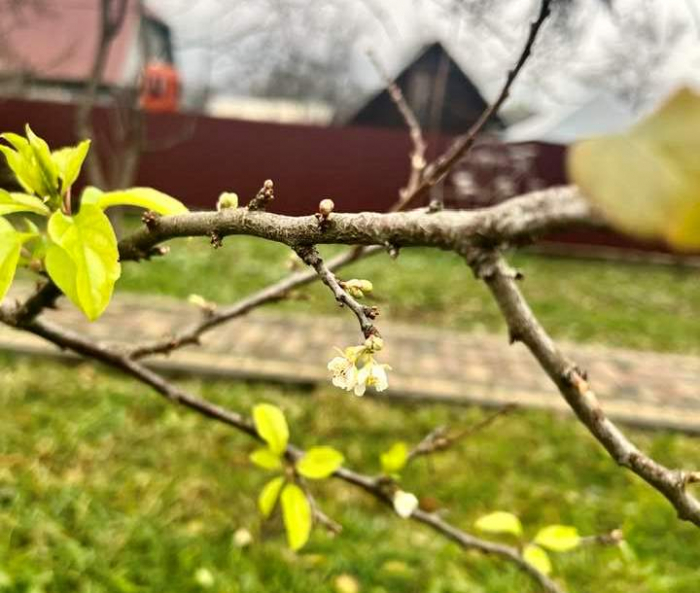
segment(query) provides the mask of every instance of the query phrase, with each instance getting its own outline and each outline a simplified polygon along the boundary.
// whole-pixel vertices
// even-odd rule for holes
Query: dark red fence
[[[272,209],[279,213],[296,214],[315,212],[320,199],[331,197],[340,211],[383,210],[397,200],[398,190],[407,178],[410,144],[407,135],[399,131],[260,123],[182,114],[153,114],[147,116],[148,143],[154,146],[169,145],[165,148],[147,151],[142,155],[136,184],[152,186],[179,198],[192,207],[213,208],[221,191],[236,191],[243,201],[253,197],[266,178],[274,179],[276,200]],[[0,130],[21,132],[26,122],[53,147],[75,142],[74,127],[75,109],[74,105],[10,100],[0,102]],[[109,120],[115,116],[98,108],[95,115],[97,135],[111,134]]]
[[[397,198],[399,188],[405,183],[409,170],[408,157],[411,147],[407,132],[363,127],[322,127],[251,122],[185,114],[148,114],[146,118],[148,145],[161,148],[147,151],[142,155],[135,184],[154,187],[179,198],[193,208],[213,208],[221,191],[236,191],[244,202],[254,195],[266,178],[274,179],[276,200],[271,210],[286,214],[306,214],[315,212],[319,201],[327,197],[333,198],[339,211],[386,210]],[[459,166],[445,183],[445,201],[450,207],[472,208],[491,204],[528,190],[564,183],[564,152],[561,147],[542,145],[507,145],[486,142],[470,153],[469,161]],[[26,122],[53,147],[74,143],[75,105],[40,101],[0,100],[0,130],[21,132]],[[556,236],[557,241],[663,251],[663,246],[638,243],[611,233],[580,231]],[[101,137],[114,136],[115,111],[97,108],[95,112],[95,133]],[[451,137],[431,138],[431,154],[435,155],[449,144]],[[102,159],[115,158],[103,151]]]

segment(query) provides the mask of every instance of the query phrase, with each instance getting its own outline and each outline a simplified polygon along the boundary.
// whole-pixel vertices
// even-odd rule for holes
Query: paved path
[[[392,365],[389,396],[492,405],[514,402],[524,406],[560,410],[567,409],[562,399],[522,345],[508,346],[505,336],[466,333],[392,323],[382,320],[380,326],[387,345],[380,359]],[[325,363],[334,355],[333,346],[343,347],[354,344],[359,338],[358,328],[349,315],[330,317],[274,314],[258,312],[233,321],[205,336],[201,347],[189,346],[167,357],[153,358],[153,367],[210,376],[270,380],[304,384],[330,382]],[[564,344],[563,348],[585,369],[608,414],[616,419],[645,426],[670,427],[700,433],[700,358],[696,357]],[[191,323],[199,314],[192,305],[164,298],[119,295],[99,322],[90,325],[71,305],[46,314],[53,320],[88,333],[105,342],[128,343],[170,335],[171,330]],[[31,353],[62,355],[56,348],[30,335],[0,327],[0,349]]]

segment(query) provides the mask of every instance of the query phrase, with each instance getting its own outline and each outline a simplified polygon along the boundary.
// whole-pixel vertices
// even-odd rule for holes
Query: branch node
[[[248,210],[253,211],[264,211],[266,207],[274,198],[274,185],[272,180],[268,179],[264,183],[261,189],[257,193],[255,197],[248,203]]]
[[[221,235],[215,231],[210,232],[210,243],[214,249],[222,248],[223,244],[223,239]]]
[[[400,247],[388,241],[384,242],[384,246],[386,249],[389,256],[393,259],[397,259],[400,253]]]
[[[441,200],[433,199],[429,202],[428,211],[430,213],[436,213],[441,211],[444,209],[444,205]]]
[[[324,199],[319,203],[319,207],[318,211],[315,215],[318,221],[320,231],[323,232],[330,225],[331,221],[332,214],[335,206],[333,201],[330,199]]]
[[[156,230],[160,217],[159,213],[149,210],[148,210],[143,213],[142,217],[142,221],[150,231]]]

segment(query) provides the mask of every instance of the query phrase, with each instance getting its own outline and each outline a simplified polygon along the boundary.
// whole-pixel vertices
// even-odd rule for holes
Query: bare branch
[[[618,464],[631,470],[667,498],[675,508],[680,518],[700,526],[700,501],[687,490],[688,484],[698,481],[699,473],[667,468],[640,451],[606,416],[583,371],[559,351],[556,345],[537,320],[516,284],[516,274],[496,251],[475,251],[466,255],[476,275],[486,283],[498,305],[508,325],[511,342],[519,341],[525,344],[554,383],[575,414]]]
[[[180,332],[172,337],[139,346],[129,352],[129,356],[134,359],[138,359],[155,354],[166,354],[187,344],[197,344],[203,334],[228,321],[243,315],[262,305],[275,302],[285,298],[288,292],[317,280],[318,276],[315,271],[309,270],[295,273],[265,288],[242,299],[233,305],[218,309]],[[371,247],[363,250],[361,255],[354,250],[350,250],[330,260],[326,265],[329,270],[333,271],[355,261],[360,257],[364,257],[381,252],[381,247]]]
[[[365,338],[369,338],[372,335],[379,335],[378,331],[374,325],[372,320],[376,317],[377,313],[375,308],[366,306],[361,304],[356,300],[342,287],[332,271],[326,265],[317,250],[314,246],[295,247],[295,251],[304,262],[315,270],[321,280],[332,292],[337,302],[342,306],[346,306],[354,313],[358,320],[362,332]]]
[[[98,44],[86,89],[78,105],[75,124],[78,137],[89,138],[94,136],[93,129],[90,121],[90,117],[105,70],[112,42],[119,31],[124,21],[127,8],[127,0],[116,0],[116,10],[112,0],[100,0],[100,32]],[[99,187],[105,187],[105,174],[100,165],[97,155],[93,155],[87,159],[86,166],[91,183]]]
[[[410,157],[410,164],[411,168],[407,185],[399,191],[400,198],[389,211],[401,211],[409,200],[408,198],[416,191],[422,179],[423,172],[426,166],[425,153],[427,148],[418,119],[405,98],[400,88],[390,77],[374,52],[369,51],[368,56],[385,83],[390,96],[404,120],[408,128],[413,147]]]
[[[439,426],[428,434],[409,452],[408,457],[409,461],[417,457],[445,450],[452,446],[457,442],[482,430],[488,427],[501,417],[513,411],[517,406],[514,404],[507,404],[473,425],[450,434],[446,426]]]
[[[534,235],[575,224],[594,224],[598,222],[589,205],[574,186],[565,186],[530,193],[489,208],[471,211],[446,211],[432,214],[422,210],[385,214],[364,212],[356,214],[334,213],[328,225],[320,226],[316,216],[292,217],[263,212],[252,212],[245,208],[229,209],[220,212],[198,212],[160,218],[147,228],[143,228],[119,243],[121,261],[141,259],[161,242],[177,237],[246,235],[255,236],[295,247],[302,245],[327,244],[414,246],[426,246],[463,252],[469,246],[529,242]]]
[[[499,110],[509,96],[512,85],[530,56],[534,45],[542,26],[550,15],[552,0],[541,0],[540,9],[535,21],[531,24],[529,33],[524,46],[513,68],[508,72],[504,85],[495,101],[485,110],[464,136],[459,138],[437,159],[430,164],[425,170],[422,181],[411,194],[407,194],[404,198],[404,207],[415,200],[422,197],[435,185],[440,182],[450,170],[471,148],[484,127]]]

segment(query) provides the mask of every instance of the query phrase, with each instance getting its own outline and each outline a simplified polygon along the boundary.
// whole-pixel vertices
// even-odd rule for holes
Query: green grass
[[[505,563],[461,550],[424,528],[403,521],[360,492],[332,479],[313,488],[324,509],[344,526],[344,533],[335,538],[316,528],[309,545],[297,556],[286,549],[279,519],[263,524],[255,510],[255,496],[269,475],[246,461],[255,444],[242,435],[164,402],[146,388],[86,364],[72,367],[50,362],[3,357],[0,394],[0,590],[16,593],[130,592],[202,592],[193,575],[203,567],[215,577],[210,592],[331,592],[337,575],[351,574],[366,592],[433,593],[526,593],[537,589]],[[505,418],[447,452],[414,464],[405,472],[404,488],[436,499],[453,523],[468,529],[479,515],[502,508],[519,514],[530,537],[544,524],[571,523],[586,535],[623,527],[636,559],[625,558],[617,548],[589,548],[555,557],[556,576],[571,592],[622,593],[696,593],[700,530],[678,521],[667,503],[639,480],[619,469],[575,422],[545,413],[522,411]],[[344,451],[350,466],[370,472],[378,471],[378,454],[399,438],[412,442],[441,422],[465,427],[483,416],[479,410],[447,407],[395,407],[324,388],[313,392],[231,382],[189,383],[210,399],[247,413],[256,401],[274,402],[286,411],[294,439],[299,445],[328,444]],[[699,440],[665,433],[632,433],[637,441],[667,464],[700,466]],[[243,526],[253,534],[253,545],[241,549],[232,544],[232,534]]]
[[[523,289],[540,320],[557,337],[574,341],[593,342],[638,349],[700,353],[700,270],[657,265],[558,258],[518,253],[510,259],[525,275]],[[381,320],[402,321],[469,330],[503,331],[503,322],[485,287],[473,279],[470,271],[457,256],[435,250],[404,249],[396,262],[382,254],[349,267],[340,274],[342,278],[361,277],[372,280],[375,287],[375,302],[381,309]],[[290,250],[282,246],[253,238],[231,237],[225,239],[223,248],[214,251],[203,238],[172,242],[172,252],[167,256],[142,265],[127,264],[118,286],[120,290],[161,293],[183,298],[194,292],[218,303],[228,303],[285,276]],[[299,292],[300,299],[270,306],[274,309],[342,314],[324,286],[314,286]],[[324,248],[324,253],[335,253],[338,249]]]
[[[22,593],[181,592],[332,592],[337,575],[352,574],[364,593],[527,593],[537,589],[507,564],[472,553],[466,554],[425,528],[409,525],[361,493],[333,480],[318,485],[314,491],[326,511],[346,528],[334,539],[318,528],[301,555],[287,551],[280,519],[263,524],[256,511],[254,499],[269,475],[249,465],[247,455],[255,446],[242,435],[165,403],[145,387],[89,365],[71,366],[4,356],[0,364],[0,592]],[[500,509],[518,513],[531,537],[543,524],[571,523],[586,535],[623,527],[636,558],[625,557],[617,548],[590,548],[555,557],[556,578],[577,593],[697,593],[700,531],[677,520],[668,503],[638,479],[618,468],[575,421],[546,413],[520,411],[450,451],[413,465],[404,477],[404,488],[437,500],[453,523],[468,529],[481,514]],[[524,291],[546,327],[557,337],[636,348],[700,353],[700,276],[696,270],[637,264],[618,264],[518,254],[511,259],[525,274]],[[270,401],[284,408],[299,445],[329,444],[343,451],[352,467],[376,473],[379,453],[398,439],[414,442],[438,424],[468,425],[483,416],[480,410],[442,406],[397,407],[323,388],[313,391],[241,383],[192,381],[188,386],[215,401],[247,413],[255,402]],[[502,332],[504,326],[487,292],[457,257],[445,253],[405,249],[395,263],[383,254],[350,267],[342,277],[365,277],[373,281],[383,320]],[[231,237],[215,252],[202,240],[175,241],[171,255],[143,265],[126,264],[118,290],[168,294],[182,299],[194,292],[221,303],[231,302],[287,274],[288,248],[249,238]],[[632,432],[633,439],[663,462],[684,467],[700,467],[700,439],[675,434]],[[314,286],[272,309],[342,314],[322,286]],[[231,541],[238,527],[251,531],[254,544],[240,550]],[[214,584],[205,590],[194,576],[203,568],[213,574]]]

